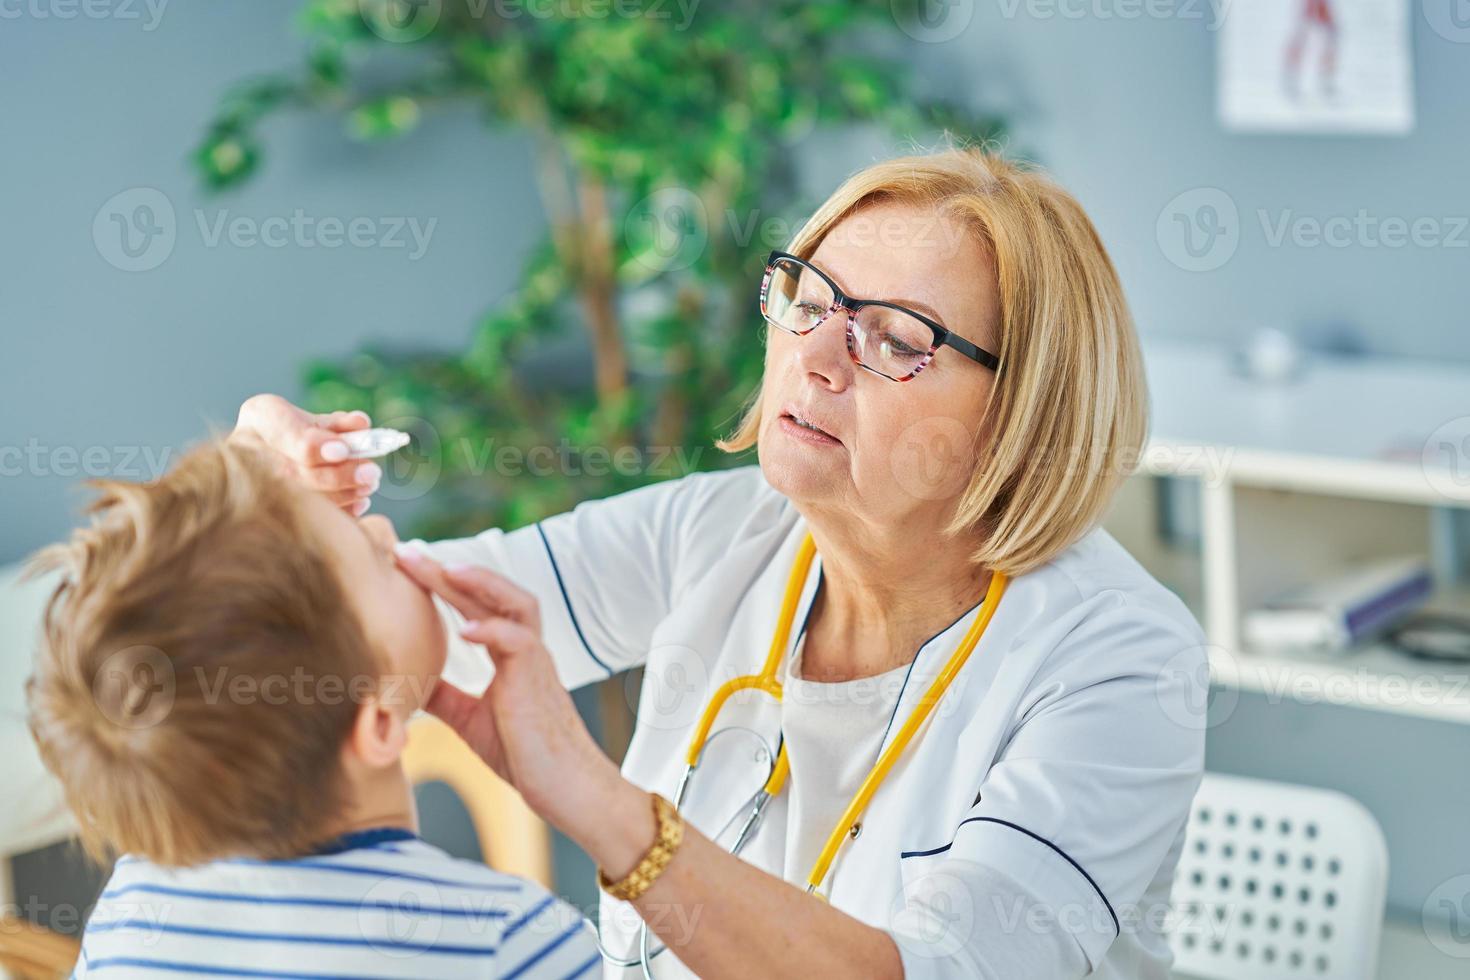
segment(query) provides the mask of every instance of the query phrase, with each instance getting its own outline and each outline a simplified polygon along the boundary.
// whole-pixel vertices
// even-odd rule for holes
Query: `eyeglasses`
[[[948,346],[991,370],[999,369],[999,357],[982,349],[925,316],[891,302],[851,298],[842,292],[830,277],[805,260],[786,252],[774,251],[769,256],[760,291],[760,309],[765,321],[799,337],[810,333],[840,309],[847,312],[847,349],[855,364],[890,380],[902,382],[912,379],[928,365],[940,347]]]

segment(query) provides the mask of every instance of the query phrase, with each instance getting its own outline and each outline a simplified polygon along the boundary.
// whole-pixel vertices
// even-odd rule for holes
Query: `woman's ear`
[[[399,762],[407,742],[407,726],[404,714],[374,697],[363,700],[359,705],[348,742],[349,751],[364,764],[371,768],[386,768]]]

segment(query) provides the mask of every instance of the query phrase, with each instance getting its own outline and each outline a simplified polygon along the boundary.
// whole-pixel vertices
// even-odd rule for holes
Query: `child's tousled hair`
[[[99,860],[126,852],[165,865],[189,865],[229,855],[275,858],[301,854],[320,842],[345,805],[341,752],[358,708],[350,689],[377,676],[373,654],[328,555],[303,518],[298,494],[263,449],[216,439],[188,452],[170,472],[152,484],[100,481],[91,524],[33,557],[34,571],[61,573],[44,615],[41,649],[28,688],[29,722],[45,763],[61,780],[87,851]]]

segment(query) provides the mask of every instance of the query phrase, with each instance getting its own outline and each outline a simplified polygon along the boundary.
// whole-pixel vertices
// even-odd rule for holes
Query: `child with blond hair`
[[[300,488],[278,471],[265,449],[216,440],[190,451],[166,476],[151,484],[103,482],[91,525],[37,555],[36,567],[62,573],[44,620],[42,648],[28,690],[31,728],[48,768],[60,778],[89,852],[118,860],[85,930],[76,976],[118,977],[170,974],[265,977],[577,977],[601,972],[595,941],[582,916],[538,886],[450,856],[418,838],[413,796],[401,762],[410,716],[423,705],[443,666],[446,644],[433,601],[394,564],[394,529],[384,517],[352,519],[319,494]]]

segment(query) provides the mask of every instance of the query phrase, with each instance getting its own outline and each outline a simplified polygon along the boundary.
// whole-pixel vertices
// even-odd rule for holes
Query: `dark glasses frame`
[[[881,300],[856,299],[845,294],[830,277],[808,261],[788,252],[773,250],[768,258],[760,289],[760,308],[763,318],[769,323],[789,333],[805,337],[841,309],[847,313],[846,339],[849,355],[858,366],[887,379],[900,382],[911,380],[929,364],[940,347],[948,346],[972,360],[994,371],[998,370],[1001,360],[994,354],[979,347],[920,313],[898,304]],[[888,375],[864,363],[858,355],[854,330],[856,318],[860,310],[869,306],[887,307],[913,317],[928,326],[933,334],[933,341],[924,357],[912,371],[900,378]],[[777,320],[768,313],[768,297],[772,280],[778,264],[795,263],[819,277],[831,289],[834,300],[832,304],[811,327],[804,331],[797,331]]]

